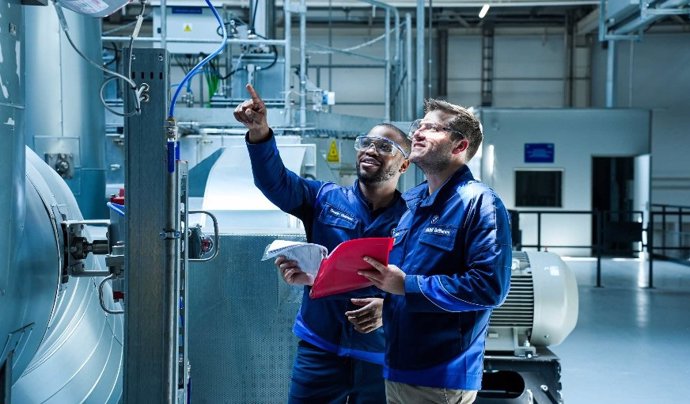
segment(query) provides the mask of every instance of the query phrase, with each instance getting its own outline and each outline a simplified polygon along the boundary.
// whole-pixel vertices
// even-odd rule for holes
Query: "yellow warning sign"
[[[183,31],[183,32],[188,33],[188,32],[192,32],[192,25],[188,23],[186,24],[184,24]]]
[[[336,140],[332,140],[330,144],[330,145],[327,156],[327,161],[331,163],[336,163],[340,162],[339,152],[338,147]]]

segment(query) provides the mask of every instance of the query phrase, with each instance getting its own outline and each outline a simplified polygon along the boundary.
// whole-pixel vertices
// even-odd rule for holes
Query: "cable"
[[[251,33],[255,33],[255,22],[258,7],[259,3],[259,0],[255,0],[251,18],[250,21],[249,29]]]
[[[134,88],[136,88],[136,84],[130,79],[118,73],[105,68],[100,64],[95,62],[90,59],[85,55],[77,48],[69,34],[69,30],[64,14],[60,5],[59,5],[57,1],[53,3],[57,13],[60,21],[60,25],[68,41],[71,46],[78,54],[81,57],[95,67],[107,74],[118,77],[124,80],[128,83]]]
[[[113,47],[111,48],[107,46],[103,45],[103,49],[114,52],[113,53],[113,58],[110,62],[104,63],[104,66],[108,66],[114,63],[117,65],[117,64],[120,60],[120,51],[117,46],[116,42],[111,42],[111,43]]]
[[[128,77],[114,71],[108,69],[102,65],[90,59],[80,51],[73,41],[69,33],[69,28],[61,6],[58,2],[58,0],[54,0],[53,4],[57,14],[61,28],[70,45],[80,57],[92,65],[106,74],[114,77],[105,80],[100,89],[100,97],[105,108],[114,113],[121,116],[133,116],[129,114],[122,114],[109,108],[105,103],[103,96],[103,91],[105,84],[114,79],[118,78],[123,80],[128,83],[130,88],[135,94],[135,110],[133,114],[139,114],[142,107],[140,107],[142,91],[138,89],[136,83]],[[132,51],[132,47],[134,39],[138,35],[143,19],[143,15],[145,8],[145,0],[141,0],[142,8],[137,18],[137,24],[130,38],[129,47],[129,52],[128,75],[131,75]]]
[[[104,81],[100,88],[99,93],[100,99],[105,109],[118,116],[127,117],[135,116],[140,113],[140,108],[135,108],[135,110],[127,113],[122,113],[110,107],[104,97],[103,92],[108,83],[118,78],[116,77],[110,77]],[[138,104],[146,98],[142,95],[148,89],[148,85],[144,84],[137,89],[133,89],[135,96],[136,104]]]
[[[313,54],[332,54],[336,52],[350,52],[364,47],[369,46],[385,38],[385,33],[381,35],[366,42],[350,47],[342,49],[334,48],[327,46],[314,43],[309,45],[324,49],[330,49],[325,51],[315,51],[313,50],[307,52]],[[299,50],[299,47],[293,47],[292,50]],[[394,32],[392,28],[389,33]]]
[[[173,119],[175,105],[180,92],[186,82],[190,80],[193,74],[212,59],[218,55],[224,48],[227,42],[227,31],[223,22],[215,7],[211,4],[210,0],[205,0],[205,1],[211,10],[222,29],[223,37],[221,45],[216,50],[201,61],[187,74],[185,76],[180,84],[177,88],[171,100],[168,117]]]

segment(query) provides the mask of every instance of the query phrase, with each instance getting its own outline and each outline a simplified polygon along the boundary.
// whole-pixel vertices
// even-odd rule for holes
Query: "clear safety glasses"
[[[382,155],[393,155],[399,151],[406,159],[407,156],[402,147],[393,141],[384,137],[376,136],[359,136],[355,139],[354,148],[358,151],[365,151],[373,145],[378,153]]]

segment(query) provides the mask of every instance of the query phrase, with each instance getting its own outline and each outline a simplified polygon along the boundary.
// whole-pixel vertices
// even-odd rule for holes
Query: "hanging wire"
[[[222,41],[220,46],[212,53],[206,57],[187,73],[176,90],[171,100],[168,117],[173,119],[174,115],[174,110],[176,102],[181,90],[184,86],[198,70],[215,57],[223,50],[227,42],[227,31],[223,22],[215,7],[211,4],[210,0],[205,0],[205,1],[211,10],[222,29]]]

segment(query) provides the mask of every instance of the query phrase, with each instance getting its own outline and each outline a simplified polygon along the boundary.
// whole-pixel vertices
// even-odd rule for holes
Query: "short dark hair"
[[[403,149],[408,156],[411,150],[411,140],[407,136],[403,130],[394,125],[390,123],[379,123],[374,127],[381,126],[391,130],[397,134],[399,138],[397,142]]]
[[[469,143],[467,151],[467,161],[469,161],[476,153],[483,140],[482,126],[479,120],[467,109],[461,106],[453,104],[443,100],[431,99],[426,99],[424,111],[427,113],[432,111],[439,110],[453,116],[448,125],[451,130],[451,139],[458,140],[463,137],[467,139]]]

